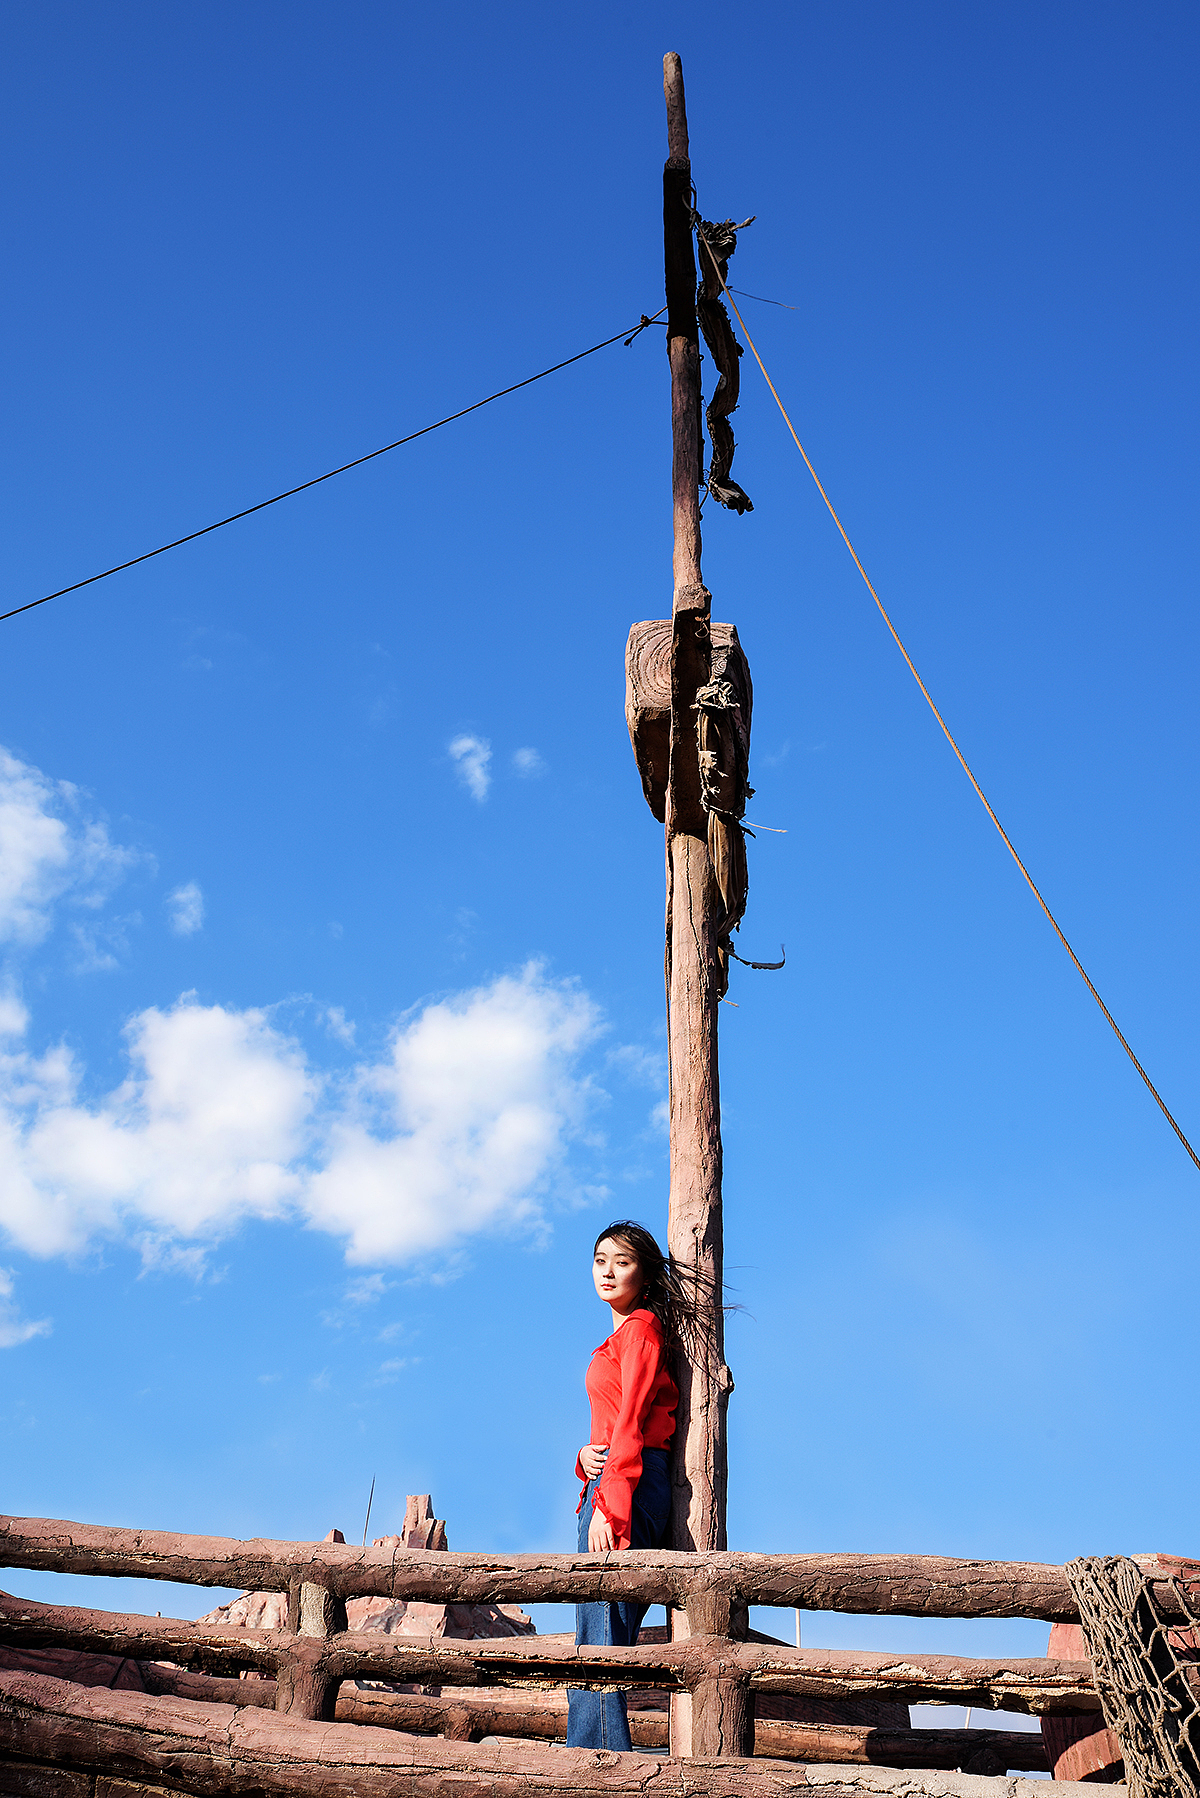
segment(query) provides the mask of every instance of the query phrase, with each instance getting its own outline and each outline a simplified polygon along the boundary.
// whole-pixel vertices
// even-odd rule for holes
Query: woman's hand
[[[589,1481],[598,1478],[603,1470],[608,1450],[608,1444],[588,1444],[579,1450],[579,1463]]]
[[[594,1506],[588,1532],[588,1548],[590,1553],[603,1553],[615,1550],[616,1545],[611,1523],[599,1508]]]

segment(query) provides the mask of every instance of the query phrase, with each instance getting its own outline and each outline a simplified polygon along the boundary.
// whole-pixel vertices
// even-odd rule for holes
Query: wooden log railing
[[[399,1791],[412,1798],[594,1798],[694,1798],[862,1798],[883,1793],[905,1798],[1033,1798],[1038,1789],[1020,1780],[948,1778],[940,1771],[895,1772],[873,1766],[857,1776],[852,1767],[767,1759],[665,1759],[503,1740],[478,1745],[362,1726],[299,1720],[259,1708],[197,1703],[170,1705],[160,1698],[130,1691],[96,1690],[34,1673],[0,1670],[0,1754],[2,1790],[18,1798],[221,1798],[394,1798]],[[1094,1785],[1060,1784],[1061,1798],[1087,1798]]]
[[[213,1537],[82,1525],[64,1521],[0,1516],[0,1567],[149,1579],[297,1595],[304,1584],[314,1584],[341,1601],[357,1596],[462,1603],[632,1601],[685,1608],[700,1626],[717,1620],[730,1603],[852,1613],[939,1617],[1026,1618],[1050,1622],[1078,1622],[1078,1612],[1064,1568],[1051,1564],[876,1554],[771,1555],[724,1552],[627,1551],[618,1555],[492,1555]],[[1166,1576],[1174,1572],[1200,1593],[1200,1562],[1148,1555],[1137,1558],[1164,1575],[1154,1581],[1154,1597],[1169,1620],[1187,1621]]]
[[[43,1650],[128,1657],[148,1672],[146,1691],[275,1712],[292,1719],[366,1725],[464,1738],[484,1732],[546,1738],[560,1733],[566,1686],[691,1694],[694,1756],[809,1758],[816,1747],[840,1760],[908,1767],[961,1765],[970,1750],[1012,1766],[1043,1767],[1032,1738],[1022,1753],[1005,1731],[959,1732],[829,1728],[754,1717],[758,1694],[789,1694],[810,1700],[945,1703],[1047,1716],[1099,1710],[1087,1661],[1030,1661],[792,1649],[747,1629],[748,1604],[929,1617],[1025,1617],[1069,1623],[1077,1612],[1064,1569],[1051,1565],[918,1556],[636,1552],[608,1555],[467,1555],[400,1547],[238,1540],[4,1517],[0,1519],[0,1566],[288,1592],[286,1629],[256,1630],[39,1604],[0,1595],[0,1655]],[[685,1610],[692,1634],[682,1639],[625,1649],[581,1648],[543,1638],[425,1640],[346,1630],[345,1601],[358,1595],[452,1603],[627,1600]],[[1165,1613],[1184,1620],[1171,1579],[1200,1592],[1200,1563],[1150,1555],[1141,1559]],[[634,1714],[640,1746],[662,1746],[663,1716]],[[426,1690],[385,1694],[360,1691],[348,1682],[366,1679]],[[894,1759],[880,1763],[886,1736]]]
[[[528,1638],[490,1640],[426,1639],[344,1632],[321,1639],[278,1630],[241,1630],[160,1618],[35,1604],[1,1595],[0,1644],[65,1647],[228,1674],[245,1666],[277,1680],[277,1710],[332,1719],[338,1686],[345,1680],[369,1679],[445,1687],[521,1687],[646,1688],[695,1691],[716,1678],[745,1693],[758,1691],[837,1699],[883,1697],[900,1703],[935,1702],[1040,1713],[1097,1708],[1089,1662],[992,1659],[787,1648],[706,1636],[631,1648],[595,1648]]]
[[[792,1721],[759,1716],[755,1717],[755,1755],[806,1762],[953,1770],[965,1763],[1040,1772],[1048,1771],[1047,1753],[1039,1733],[990,1728],[917,1730],[829,1721]],[[567,1692],[501,1688],[401,1691],[362,1689],[346,1681],[337,1695],[334,1721],[473,1742],[497,1735],[552,1742],[565,1739],[568,1717]],[[273,1678],[234,1679],[187,1671],[174,1664],[136,1662],[138,1681],[148,1694],[180,1698],[189,1702],[275,1709],[277,1688]],[[39,1672],[85,1685],[109,1688],[118,1672],[128,1673],[130,1662],[107,1656],[25,1648],[8,1651],[0,1644],[0,1669]],[[629,1725],[633,1747],[661,1750],[668,1748],[668,1720],[659,1695],[635,1688],[630,1694]]]
[[[930,1616],[1031,1616],[1054,1622],[1078,1619],[1063,1568],[1048,1565],[872,1555],[760,1555],[715,1552],[701,1556],[667,1551],[627,1551],[618,1557],[579,1555],[494,1556],[257,1540],[251,1541],[90,1526],[47,1520],[0,1517],[0,1566],[83,1574],[145,1578],[243,1589],[289,1591],[313,1582],[341,1600],[366,1594],[438,1602],[573,1602],[590,1599],[688,1605],[733,1598],[760,1605]]]

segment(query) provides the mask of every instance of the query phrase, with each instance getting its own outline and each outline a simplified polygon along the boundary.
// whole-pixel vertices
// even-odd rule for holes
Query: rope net
[[[1163,1617],[1152,1586],[1136,1563],[1123,1557],[1081,1557],[1065,1568],[1078,1604],[1081,1624],[1106,1725],[1120,1741],[1130,1798],[1200,1798],[1200,1668],[1196,1664],[1197,1629],[1173,1624]],[[1185,1618],[1200,1627],[1200,1605],[1181,1579],[1168,1580]]]

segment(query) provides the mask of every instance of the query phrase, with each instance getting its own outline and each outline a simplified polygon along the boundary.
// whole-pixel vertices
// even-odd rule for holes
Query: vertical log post
[[[671,1546],[692,1552],[726,1548],[726,1409],[732,1381],[724,1361],[722,1290],[723,1263],[717,1009],[719,991],[716,924],[720,902],[707,850],[707,818],[701,800],[695,698],[711,676],[711,599],[701,571],[700,490],[702,471],[700,352],[696,305],[697,277],[691,225],[691,168],[681,59],[673,52],[663,58],[669,153],[664,170],[664,241],[673,445],[673,628],[671,662],[671,732],[666,817],[666,977],[670,1095],[670,1175],[668,1249],[681,1273],[694,1272],[704,1302],[695,1355],[679,1365],[680,1403],[672,1460]],[[704,1752],[742,1753],[742,1746],[719,1748],[726,1714],[739,1744],[746,1730],[733,1719],[738,1706],[706,1701],[702,1705]],[[671,1753],[694,1753],[692,1697],[678,1694],[671,1702]],[[671,1612],[672,1637],[691,1633],[686,1612]]]
[[[666,969],[670,1087],[670,1178],[668,1247],[681,1271],[696,1270],[705,1302],[697,1356],[684,1368],[673,1472],[672,1544],[693,1551],[725,1549],[727,1469],[725,1415],[731,1382],[724,1361],[722,1284],[721,1147],[718,1071],[718,964],[716,934],[719,900],[707,849],[707,818],[701,800],[695,697],[711,675],[710,595],[703,584],[700,560],[701,398],[695,262],[691,228],[691,177],[681,61],[673,52],[663,60],[670,152],[664,171],[664,232],[673,436],[674,562],[671,737],[666,820],[668,883]]]
[[[754,1751],[754,1724],[753,1703],[747,1679],[722,1675],[717,1673],[699,1681],[690,1694],[692,1707],[691,1754],[698,1758],[753,1756]]]
[[[337,1696],[341,1678],[331,1673],[326,1662],[326,1651],[320,1642],[298,1636],[293,1647],[280,1657],[276,1673],[276,1712],[305,1720],[334,1721]]]
[[[301,1582],[299,1589],[299,1617],[297,1633],[301,1636],[324,1638],[346,1630],[348,1626],[345,1604],[321,1586],[310,1582]]]
[[[344,1602],[315,1582],[294,1582],[289,1590],[288,1629],[297,1638],[293,1647],[281,1658],[277,1671],[276,1711],[309,1720],[333,1721],[340,1678],[333,1677],[327,1667],[323,1641],[347,1629],[347,1616]],[[326,1540],[344,1540],[340,1531],[331,1531]]]

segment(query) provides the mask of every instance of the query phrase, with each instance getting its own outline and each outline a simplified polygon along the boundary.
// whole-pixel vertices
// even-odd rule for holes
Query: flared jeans
[[[568,1745],[621,1751],[631,1749],[625,1693],[568,1689]],[[631,1548],[656,1548],[661,1546],[667,1531],[670,1508],[670,1482],[667,1450],[643,1448],[643,1470],[632,1499]],[[648,1607],[642,1604],[593,1602],[577,1606],[576,1644],[634,1646]],[[579,1515],[578,1546],[585,1554],[598,1479],[590,1482]]]

